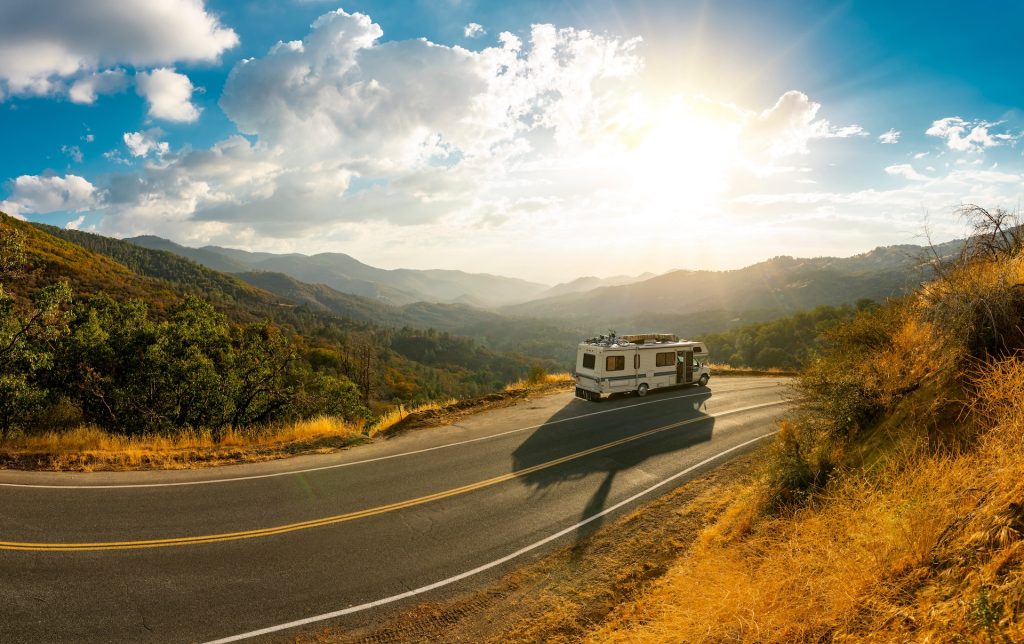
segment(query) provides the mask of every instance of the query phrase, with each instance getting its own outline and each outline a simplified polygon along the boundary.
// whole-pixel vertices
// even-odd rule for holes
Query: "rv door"
[[[692,349],[688,349],[677,352],[677,375],[676,380],[677,384],[689,384],[693,382],[694,359]]]

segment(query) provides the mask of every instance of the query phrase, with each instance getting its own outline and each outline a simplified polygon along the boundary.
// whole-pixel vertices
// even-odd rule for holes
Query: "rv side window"
[[[656,354],[656,366],[659,367],[670,366],[674,365],[675,361],[675,352],[662,352]]]
[[[582,367],[588,369],[593,369],[596,363],[596,359],[594,354],[584,354],[583,356]]]
[[[701,346],[694,346],[693,348],[693,352],[696,353],[701,353],[703,350]]]
[[[618,356],[607,356],[606,361],[606,371],[617,371],[625,369],[625,355],[620,355]]]

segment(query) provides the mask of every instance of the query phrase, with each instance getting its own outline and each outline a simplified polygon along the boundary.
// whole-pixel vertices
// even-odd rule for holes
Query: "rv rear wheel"
[[[644,384],[640,384],[636,390],[636,395],[640,397],[646,396],[649,388],[647,384],[643,383]]]
[[[709,377],[706,373],[699,378],[698,383],[701,386],[706,386],[709,380]]]

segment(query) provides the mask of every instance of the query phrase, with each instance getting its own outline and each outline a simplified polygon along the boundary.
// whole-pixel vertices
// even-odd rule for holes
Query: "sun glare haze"
[[[0,131],[15,153],[0,161],[0,208],[16,216],[117,236],[155,234],[189,246],[216,245],[274,252],[344,252],[381,268],[451,268],[533,279],[736,267],[777,255],[850,255],[879,245],[919,241],[926,227],[943,239],[963,233],[952,211],[962,201],[1015,205],[1020,195],[1019,90],[1006,74],[1008,58],[992,55],[984,67],[969,63],[978,54],[953,46],[935,4],[831,3],[659,2],[516,3],[515,9],[476,2],[408,3],[363,2],[339,7],[323,2],[247,3],[224,0],[191,4],[171,29],[148,40],[115,45],[117,29],[146,29],[146,16],[118,17],[94,34],[86,12],[64,24],[16,2],[3,10],[21,28],[6,34],[0,84],[3,114]],[[708,242],[682,256],[674,246],[650,247],[671,229],[695,231]],[[983,30],[988,43],[1002,40],[974,17],[964,17],[956,39]],[[621,244],[585,232],[617,229]]]

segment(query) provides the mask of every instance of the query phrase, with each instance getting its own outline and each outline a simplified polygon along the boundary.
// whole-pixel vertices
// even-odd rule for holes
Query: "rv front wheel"
[[[642,383],[644,384],[640,384],[636,391],[637,396],[642,397],[647,395],[649,387],[646,383]]]
[[[701,386],[706,386],[709,380],[709,377],[706,373],[699,378],[698,383]]]

